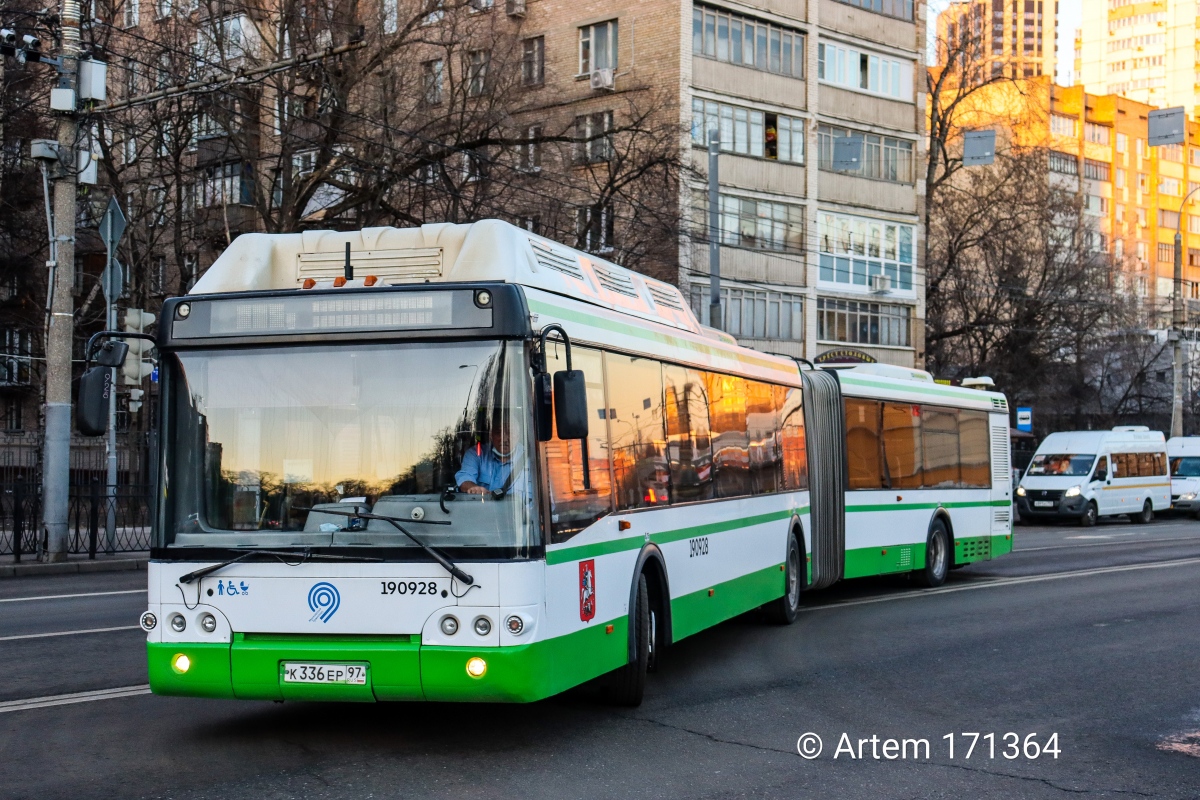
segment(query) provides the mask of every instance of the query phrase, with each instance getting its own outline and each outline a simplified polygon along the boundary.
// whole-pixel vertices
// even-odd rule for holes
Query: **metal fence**
[[[70,553],[87,553],[91,559],[98,554],[149,550],[150,540],[152,486],[146,484],[117,486],[115,497],[107,497],[103,482],[97,479],[85,484],[73,484],[70,489],[68,547]],[[16,561],[33,556],[38,552],[41,527],[40,485],[35,482],[0,483],[0,555],[12,555]]]

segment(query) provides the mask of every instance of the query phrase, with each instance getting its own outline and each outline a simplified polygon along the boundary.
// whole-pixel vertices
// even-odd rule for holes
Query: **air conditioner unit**
[[[590,88],[594,90],[612,90],[615,88],[614,81],[614,71],[611,69],[598,69],[592,71],[590,75]]]
[[[506,0],[506,14],[513,17],[518,17],[522,18],[526,16],[526,4],[525,0]]]
[[[874,275],[870,277],[871,285],[871,293],[882,294],[889,293],[892,287],[890,276],[884,275]]]

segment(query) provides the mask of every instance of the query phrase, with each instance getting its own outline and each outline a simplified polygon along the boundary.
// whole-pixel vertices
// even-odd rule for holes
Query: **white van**
[[[1167,451],[1170,465],[1171,481],[1172,510],[1200,515],[1200,435],[1191,437],[1172,437],[1167,442]]]
[[[1153,520],[1155,512],[1171,509],[1171,485],[1168,473],[1166,440],[1163,434],[1143,426],[1121,426],[1109,431],[1060,432],[1047,436],[1039,446],[1016,491],[1019,515],[1025,520],[1075,518],[1084,526],[1094,525],[1100,516],[1127,514],[1133,522],[1147,523]]]

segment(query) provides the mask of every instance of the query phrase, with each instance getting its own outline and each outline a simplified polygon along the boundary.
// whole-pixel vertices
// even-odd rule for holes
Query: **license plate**
[[[328,684],[362,685],[366,684],[366,667],[362,665],[317,663],[284,663],[283,681],[289,683]]]
[[[1055,507],[1055,501],[1034,501],[1033,504],[1036,507]]]

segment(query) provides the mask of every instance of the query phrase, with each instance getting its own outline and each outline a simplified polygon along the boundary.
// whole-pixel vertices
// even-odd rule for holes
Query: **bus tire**
[[[940,586],[945,582],[951,559],[951,548],[949,534],[944,521],[940,518],[935,518],[931,524],[926,544],[924,568],[913,572],[913,578],[919,586],[929,588]]]
[[[795,531],[788,535],[788,544],[785,562],[785,592],[783,596],[767,604],[765,609],[767,618],[770,622],[780,625],[791,625],[798,616],[802,581],[803,562]]]
[[[1079,521],[1081,527],[1092,527],[1096,525],[1098,520],[1098,508],[1095,501],[1089,501],[1082,514]]]
[[[634,626],[636,656],[624,666],[611,673],[608,697],[613,704],[629,707],[638,707],[642,702],[647,676],[650,648],[651,625],[649,615],[649,593],[645,573],[639,573],[635,606],[630,615],[630,624]]]
[[[1148,524],[1154,520],[1154,512],[1151,500],[1147,499],[1144,503],[1140,514],[1131,514],[1129,519],[1136,524]]]

